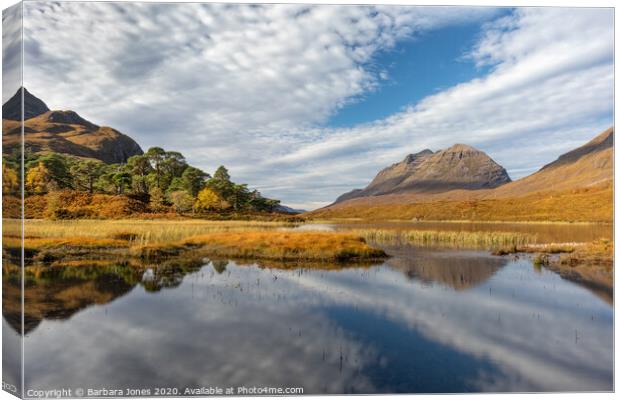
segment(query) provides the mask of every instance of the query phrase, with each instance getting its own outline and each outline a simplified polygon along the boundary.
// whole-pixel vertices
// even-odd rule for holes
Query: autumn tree
[[[32,160],[26,164],[26,170],[28,171],[32,168],[37,168],[42,164],[46,169],[50,181],[47,188],[55,187],[60,188],[72,188],[73,184],[73,180],[70,171],[69,172],[72,163],[72,159],[56,153],[45,155]]]
[[[229,207],[229,205],[224,198],[211,188],[205,188],[199,192],[195,204],[195,209],[199,211],[216,211],[223,210]]]
[[[2,189],[3,193],[14,193],[19,191],[19,181],[17,172],[13,168],[9,167],[7,163],[3,159],[2,168]]]
[[[188,212],[192,210],[194,205],[194,198],[191,194],[184,190],[179,190],[168,193],[168,197],[169,201],[173,204],[176,212],[181,213]]]
[[[165,200],[164,193],[159,187],[155,186],[150,189],[149,196],[150,194],[149,201],[149,205],[152,211],[159,212],[165,210]]]
[[[50,172],[43,162],[39,162],[36,166],[30,167],[26,175],[25,185],[25,189],[29,192],[34,194],[38,194],[45,193],[52,189],[53,183],[52,177]]]

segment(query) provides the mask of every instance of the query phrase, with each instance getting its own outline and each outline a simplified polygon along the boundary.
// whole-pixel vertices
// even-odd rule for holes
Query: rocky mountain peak
[[[3,105],[2,109],[3,119],[9,120],[20,121],[22,117],[21,111],[22,103],[22,89],[23,89],[24,113],[24,120],[25,120],[44,114],[50,110],[44,102],[29,92],[26,88],[21,88]]]
[[[417,153],[407,155],[403,161],[403,163],[410,164],[414,162],[420,158],[421,157],[433,154],[433,153],[434,152],[429,149],[425,149]]]
[[[339,197],[336,202],[342,201],[354,198],[392,194],[415,193],[433,193],[459,189],[467,189],[472,190],[497,187],[511,181],[505,169],[494,161],[484,152],[466,144],[456,144],[448,148],[436,152],[426,149],[417,153],[407,155],[403,161],[381,170],[366,188],[353,190]]]

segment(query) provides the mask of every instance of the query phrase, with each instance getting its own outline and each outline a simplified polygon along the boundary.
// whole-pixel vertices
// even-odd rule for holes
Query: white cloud
[[[293,206],[311,208],[331,201],[342,192],[366,184],[379,169],[425,147],[438,148],[464,141],[482,148],[512,172],[533,170],[610,125],[613,102],[613,12],[606,9],[522,9],[483,26],[482,38],[466,57],[479,65],[492,65],[489,75],[451,87],[383,120],[342,130],[320,127],[337,110],[375,90],[387,74],[377,60],[380,52],[422,32],[465,21],[489,19],[496,10],[483,8],[272,5],[268,6],[179,4],[47,3],[25,3],[25,85],[53,108],[74,109],[93,122],[112,126],[137,139],[143,147],[158,145],[183,152],[192,163],[211,171],[220,163],[228,166],[235,177]],[[515,157],[515,150],[529,157]]]
[[[22,10],[19,4],[3,10],[2,15],[2,66],[3,70],[2,79],[2,83],[3,89],[2,94],[4,103],[10,99],[16,92],[21,85],[22,75],[21,63],[22,59]]]

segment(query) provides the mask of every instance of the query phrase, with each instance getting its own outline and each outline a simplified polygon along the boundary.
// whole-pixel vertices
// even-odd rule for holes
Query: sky
[[[366,186],[379,170],[425,148],[437,150],[464,142],[486,152],[516,179],[532,173],[561,154],[579,146],[613,124],[613,9],[373,6],[24,2],[24,7],[24,86],[54,109],[72,109],[96,124],[111,126],[134,138],[145,150],[153,145],[182,152],[190,163],[212,173],[219,165],[226,165],[234,181],[244,182],[286,205],[309,210],[329,204],[342,193]],[[14,93],[3,91],[4,102]]]

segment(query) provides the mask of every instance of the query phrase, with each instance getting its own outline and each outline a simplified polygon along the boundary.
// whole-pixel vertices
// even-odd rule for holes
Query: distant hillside
[[[596,186],[611,182],[613,178],[613,144],[614,128],[609,128],[584,145],[561,156],[556,160],[546,165],[533,174],[496,189],[488,197],[505,197],[552,190],[566,190]]]
[[[96,125],[82,118],[75,111],[50,111],[43,101],[39,99],[24,89],[24,112],[25,118],[24,125],[25,145],[26,149],[34,153],[46,153],[53,152],[81,157],[98,159],[106,163],[122,163],[132,156],[144,153],[138,144],[131,138],[110,127],[104,127]],[[21,146],[20,126],[21,110],[21,89],[8,101],[3,106],[3,144],[5,153],[10,152],[12,148]]]
[[[482,151],[463,144],[456,144],[449,148],[434,153],[427,149],[415,154],[410,154],[402,161],[380,171],[377,175],[365,189],[358,189],[340,196],[336,201],[337,203],[355,198],[393,194],[422,193],[436,193],[459,189],[465,189],[472,190],[497,187],[511,181],[505,169],[498,164]]]
[[[343,200],[324,208],[305,214],[311,218],[415,219],[424,220],[486,220],[521,221],[525,220],[540,221],[613,221],[613,128],[609,128],[586,144],[561,156],[530,176],[489,189],[482,188],[466,190],[460,189],[440,191],[418,191],[362,196],[358,190],[355,197]],[[408,159],[381,172],[375,179],[379,178],[385,171],[406,170],[403,165]],[[409,161],[419,156],[411,155]]]

